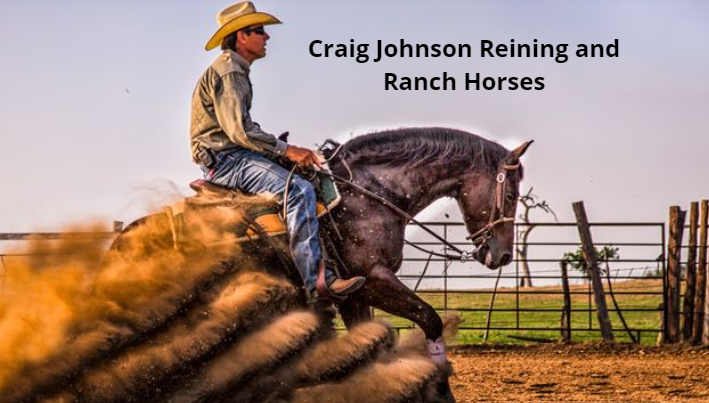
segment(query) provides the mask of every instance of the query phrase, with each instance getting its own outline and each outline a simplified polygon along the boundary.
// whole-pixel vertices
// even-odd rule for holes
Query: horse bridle
[[[507,177],[507,172],[519,170],[520,165],[519,161],[515,165],[508,164],[504,164],[501,170],[496,177],[496,190],[492,204],[488,223],[482,228],[476,232],[468,236],[466,240],[472,240],[474,244],[478,249],[487,245],[488,240],[492,238],[494,234],[494,230],[495,226],[508,222],[514,222],[515,216],[505,216],[504,206]]]
[[[464,251],[434,232],[424,224],[418,221],[412,216],[391,202],[361,186],[352,182],[352,173],[344,157],[339,156],[345,167],[350,175],[350,179],[343,178],[331,172],[320,171],[321,173],[357,189],[367,196],[389,207],[400,216],[417,225],[448,247],[460,255],[454,255],[427,250],[404,239],[408,245],[432,255],[462,262],[466,262],[474,258],[477,252],[484,247],[494,234],[494,229],[496,225],[514,221],[515,217],[509,217],[504,215],[504,201],[507,177],[507,173],[519,169],[520,165],[519,161],[515,164],[504,164],[496,177],[496,189],[491,209],[490,218],[487,224],[482,228],[465,239],[472,240],[476,248],[472,252]],[[326,161],[329,162],[336,158],[342,149],[341,144]]]

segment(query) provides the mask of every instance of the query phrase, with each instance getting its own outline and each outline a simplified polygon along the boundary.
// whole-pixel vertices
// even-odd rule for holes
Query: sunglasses
[[[259,27],[257,27],[248,29],[244,29],[244,33],[248,35],[252,33],[254,33],[262,36],[266,34],[266,32],[263,26]]]

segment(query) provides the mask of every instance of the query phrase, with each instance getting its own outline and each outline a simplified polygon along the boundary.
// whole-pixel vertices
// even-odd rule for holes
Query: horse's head
[[[464,217],[466,227],[470,235],[469,237],[478,248],[474,257],[490,269],[494,269],[509,264],[513,258],[514,224],[517,202],[519,195],[519,185],[522,178],[520,158],[533,141],[529,141],[515,149],[499,162],[495,176],[485,172],[471,173],[462,184],[457,196],[457,200]]]

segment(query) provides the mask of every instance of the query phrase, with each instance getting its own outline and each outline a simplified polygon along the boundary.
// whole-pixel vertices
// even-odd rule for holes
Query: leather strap
[[[498,173],[496,177],[496,188],[494,194],[494,199],[491,204],[491,209],[488,224],[476,232],[466,238],[471,239],[475,245],[479,247],[485,244],[492,235],[493,228],[500,224],[514,221],[514,217],[507,217],[504,213],[504,201],[508,171],[515,171],[521,166],[519,161],[515,164],[503,164],[502,168]]]

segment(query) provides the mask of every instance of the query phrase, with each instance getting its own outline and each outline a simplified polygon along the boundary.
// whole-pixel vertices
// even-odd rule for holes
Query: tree
[[[561,260],[568,263],[571,267],[583,273],[588,281],[590,278],[590,272],[587,266],[582,247],[580,245],[575,252],[566,252]],[[598,263],[605,263],[605,267],[599,267],[601,271],[601,274],[606,274],[609,269],[609,262],[612,260],[619,260],[620,257],[618,253],[619,248],[606,245],[600,250],[594,247]]]
[[[555,221],[557,221],[557,216],[545,200],[539,200],[538,196],[532,193],[534,187],[530,187],[529,191],[524,195],[520,196],[519,203],[523,206],[524,210],[519,216],[521,223],[517,228],[517,255],[523,272],[523,276],[520,280],[520,286],[523,287],[527,286],[532,288],[532,279],[528,261],[528,241],[531,231],[535,228],[535,224],[530,224],[530,212],[535,209],[540,209],[546,213],[553,215]]]

